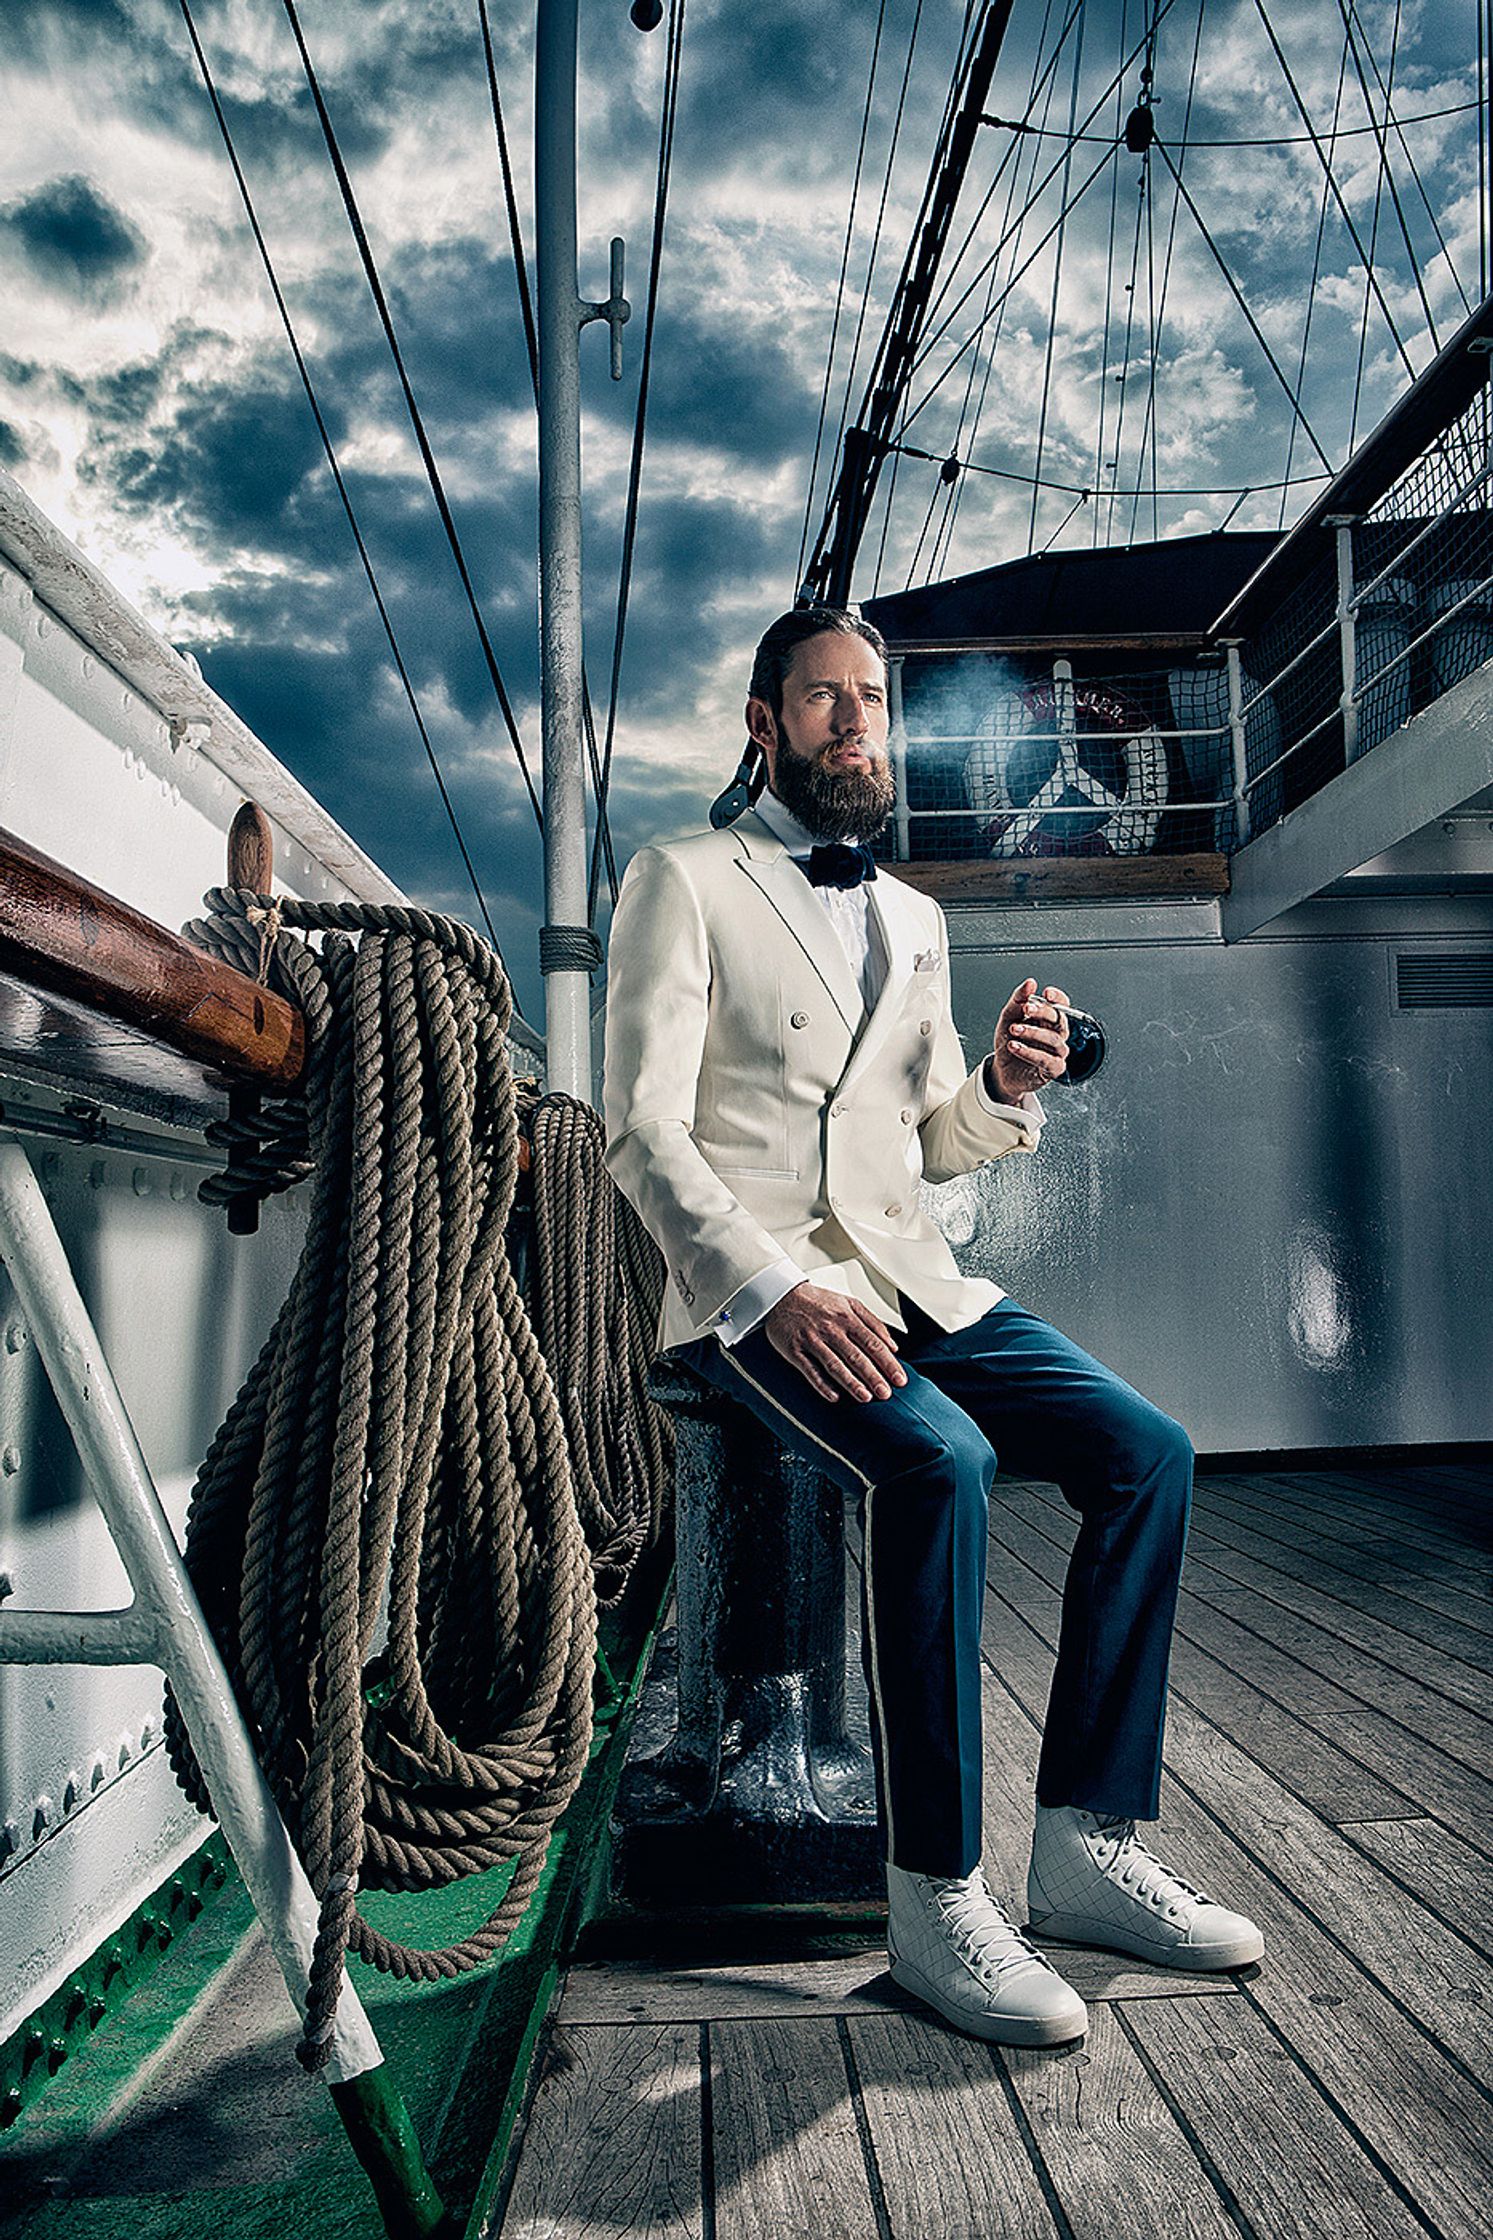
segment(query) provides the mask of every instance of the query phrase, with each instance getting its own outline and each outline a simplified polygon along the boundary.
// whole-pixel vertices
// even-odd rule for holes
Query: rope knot
[[[259,929],[260,936],[257,981],[260,986],[267,985],[270,965],[283,923],[281,906],[278,900],[271,900],[267,906],[248,904],[245,914],[249,923]]]

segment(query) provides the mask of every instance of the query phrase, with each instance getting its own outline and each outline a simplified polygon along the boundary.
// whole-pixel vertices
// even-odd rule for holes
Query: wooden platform
[[[1228,893],[1230,859],[1220,852],[1168,855],[983,859],[956,862],[922,861],[890,865],[896,876],[945,904],[987,904],[993,906],[1025,901],[1152,900],[1206,899]]]
[[[1161,1850],[1267,1931],[1264,1966],[1224,1979],[1174,1976],[1093,1954],[1060,1956],[1092,2007],[1088,2039],[1061,2053],[996,2052],[956,2035],[900,1997],[870,1936],[752,1956],[716,1949],[573,1967],[548,2037],[499,2228],[505,2240],[644,2234],[660,2240],[1179,2240],[1211,2235],[1485,2238],[1493,2226],[1493,1984],[1493,1692],[1489,1585],[1493,1472],[1436,1466],[1201,1479],[1177,1640]],[[995,1491],[987,1629],[986,1742],[991,1881],[1019,1904],[1036,1752],[1072,1522],[1053,1488],[1001,1479]]]

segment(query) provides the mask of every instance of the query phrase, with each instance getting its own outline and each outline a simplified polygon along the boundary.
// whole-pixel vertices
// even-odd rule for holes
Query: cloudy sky
[[[888,522],[875,515],[859,595],[1063,545],[1277,522],[1283,494],[1261,486],[1337,464],[1429,356],[1479,289],[1475,0],[1292,0],[1276,56],[1257,0],[1054,0],[1016,7],[990,112],[1040,129],[983,131],[954,233],[942,334],[912,385],[907,444],[990,468],[943,487],[934,465],[903,457]],[[1,0],[0,100],[11,122],[0,149],[0,459],[411,893],[469,916],[475,908],[331,482],[175,0]],[[795,589],[828,350],[836,345],[815,526],[863,308],[858,386],[910,231],[967,16],[955,0],[689,1],[612,811],[617,852],[695,824],[734,762],[750,643]],[[534,411],[502,204],[477,0],[300,0],[300,12],[531,762],[538,768]],[[525,1011],[538,1018],[539,840],[338,195],[282,0],[199,0],[193,11],[346,480]],[[582,289],[605,294],[607,239],[627,236],[633,303],[642,301],[667,33],[639,34],[623,0],[582,0]],[[609,383],[603,330],[584,336],[589,646],[594,690],[604,701],[641,325],[633,320],[624,382]],[[532,8],[489,0],[525,228],[531,238]],[[1140,87],[1150,25],[1157,133],[1181,168],[1195,218],[1156,155],[1145,199],[1140,159],[1115,144]],[[874,51],[875,75],[843,305],[835,304]],[[1300,424],[1217,259],[1293,386],[1306,342]],[[1331,194],[1301,109],[1321,136],[1337,125]],[[1288,523],[1316,485],[1283,493]]]

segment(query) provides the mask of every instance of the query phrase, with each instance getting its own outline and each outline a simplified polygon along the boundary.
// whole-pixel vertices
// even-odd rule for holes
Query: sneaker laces
[[[984,1978],[991,1981],[1009,1968],[1033,1962],[1049,1970],[1051,1965],[1007,1917],[991,1893],[982,1868],[977,1867],[969,1876],[961,1878],[927,1878],[938,1913],[950,1931],[959,1938],[972,1967]]]
[[[1212,1904],[1205,1891],[1191,1884],[1158,1858],[1137,1835],[1134,1819],[1096,1820],[1097,1832],[1104,1843],[1115,1846],[1106,1873],[1118,1867],[1120,1884],[1159,1910],[1185,1902]]]

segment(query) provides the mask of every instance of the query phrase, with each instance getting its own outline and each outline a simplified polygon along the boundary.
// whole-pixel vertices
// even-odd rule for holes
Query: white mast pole
[[[579,329],[592,308],[579,300],[577,278],[576,142],[577,0],[537,0],[535,158],[537,317],[539,364],[540,619],[542,675],[542,746],[546,923],[541,931],[541,967],[545,971],[548,1087],[591,1102],[590,982],[584,936],[587,920],[586,811],[582,759],[583,723]]]

